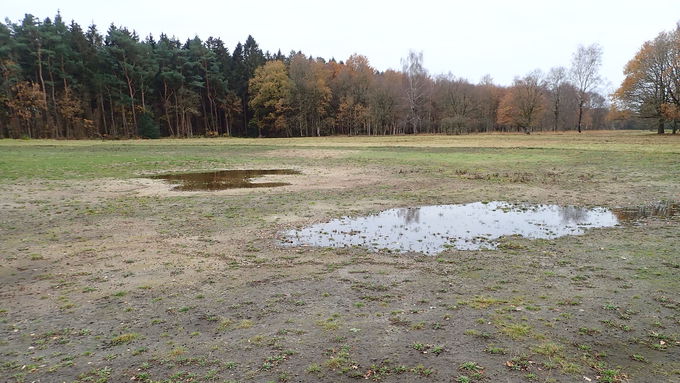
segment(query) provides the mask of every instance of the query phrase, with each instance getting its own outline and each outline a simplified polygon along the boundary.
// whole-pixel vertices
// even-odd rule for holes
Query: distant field
[[[342,146],[359,147],[382,146],[433,147],[559,147],[565,146],[572,148],[594,147],[606,144],[602,149],[622,150],[626,148],[639,148],[644,151],[659,148],[664,151],[678,151],[679,136],[671,135],[659,136],[647,131],[604,131],[590,131],[580,134],[573,131],[563,132],[536,132],[530,135],[514,133],[498,133],[455,135],[355,136],[308,137],[290,138],[208,138],[178,139],[166,138],[155,140],[55,140],[0,140],[0,146],[39,146],[48,145],[81,146],[99,145],[112,146],[120,145],[127,146],[131,145],[140,146],[177,144],[186,145],[240,145],[307,146],[337,147]]]
[[[338,382],[355,380],[446,382],[680,382],[680,217],[652,218],[615,228],[591,230],[582,236],[533,241],[517,237],[503,238],[500,250],[470,251],[448,250],[436,256],[371,252],[359,247],[343,249],[279,246],[280,231],[348,215],[361,215],[391,208],[494,200],[583,206],[632,207],[663,200],[680,201],[680,137],[633,131],[600,131],[583,133],[489,134],[454,136],[333,137],[276,139],[172,139],[123,141],[0,140],[0,283],[0,377],[9,382]],[[290,186],[210,192],[180,192],[145,175],[223,169],[275,169],[297,169],[303,174],[278,176]]]

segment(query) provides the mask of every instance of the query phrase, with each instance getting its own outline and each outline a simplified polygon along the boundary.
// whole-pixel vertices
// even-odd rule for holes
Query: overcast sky
[[[591,0],[548,0],[386,1],[358,0],[244,1],[167,0],[163,1],[121,0],[104,2],[67,0],[29,0],[25,1],[6,1],[0,8],[4,16],[15,22],[28,12],[40,18],[51,17],[59,10],[66,21],[74,20],[84,27],[94,22],[103,33],[112,22],[135,30],[141,35],[167,33],[183,40],[196,35],[204,39],[210,36],[220,36],[230,49],[251,34],[263,50],[288,52],[300,50],[309,55],[342,60],[356,52],[367,56],[374,67],[380,70],[400,68],[400,58],[405,57],[410,49],[424,52],[425,67],[433,74],[449,72],[477,83],[485,74],[491,74],[496,83],[507,85],[516,77],[537,68],[547,71],[550,67],[569,64],[571,56],[579,44],[599,43],[604,49],[602,75],[615,87],[623,78],[622,70],[644,41],[650,40],[662,31],[672,29],[680,19],[680,0],[621,0],[617,1]]]

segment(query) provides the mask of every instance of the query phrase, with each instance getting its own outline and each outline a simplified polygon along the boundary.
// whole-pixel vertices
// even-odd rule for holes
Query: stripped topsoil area
[[[274,148],[259,153],[240,148],[240,157],[216,166],[213,157],[198,169],[294,168],[303,174],[282,176],[289,186],[183,193],[160,181],[140,178],[144,174],[189,170],[194,163],[138,169],[122,177],[49,178],[41,176],[6,179],[0,185],[1,242],[0,301],[0,382],[335,382],[362,380],[405,382],[680,382],[680,218],[649,218],[619,227],[588,230],[584,235],[536,241],[511,236],[500,240],[497,250],[461,251],[450,249],[433,256],[370,251],[363,248],[280,247],[280,232],[348,215],[359,216],[391,208],[498,200],[584,206],[635,206],[662,199],[679,199],[677,153],[645,159],[649,151],[636,153],[636,161],[621,160],[626,153],[552,149],[523,151],[524,162],[495,162],[487,167],[479,158],[494,155],[493,150],[479,154],[456,148],[356,148]],[[211,149],[229,154],[231,144]],[[562,159],[551,163],[551,150]]]

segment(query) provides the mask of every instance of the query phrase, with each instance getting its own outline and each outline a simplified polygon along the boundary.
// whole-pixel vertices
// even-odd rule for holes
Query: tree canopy
[[[627,64],[624,70],[625,78],[623,82],[614,94],[616,108],[633,113],[641,118],[656,120],[657,132],[661,134],[665,132],[666,124],[671,123],[675,134],[680,116],[680,24],[672,32],[662,32],[652,40],[645,42],[637,53]]]

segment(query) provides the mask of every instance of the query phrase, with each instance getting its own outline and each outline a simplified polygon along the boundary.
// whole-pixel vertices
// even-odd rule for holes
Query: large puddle
[[[636,220],[647,216],[671,216],[679,211],[678,205],[665,203],[638,209],[583,208],[570,206],[517,204],[495,201],[486,203],[479,202],[455,205],[439,205],[409,208],[390,209],[374,215],[353,218],[345,217],[314,225],[298,230],[291,230],[284,233],[284,243],[294,246],[346,247],[359,246],[374,250],[385,250],[397,252],[416,252],[428,254],[436,254],[449,248],[464,250],[495,249],[500,237],[516,235],[533,239],[552,239],[568,235],[580,235],[590,228],[612,227],[624,221]]]
[[[291,175],[300,174],[300,171],[289,169],[271,169],[269,170],[226,170],[196,173],[183,173],[152,176],[149,178],[158,179],[162,179],[176,185],[172,190],[187,191],[211,191],[240,188],[251,188],[274,187],[289,185],[289,183],[283,182],[253,182],[255,178],[270,175]]]

